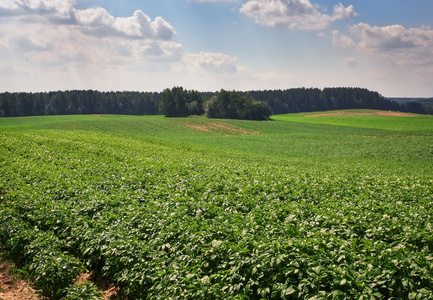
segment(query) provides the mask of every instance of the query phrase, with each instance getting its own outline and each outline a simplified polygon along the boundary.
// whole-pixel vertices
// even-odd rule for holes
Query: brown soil
[[[82,284],[80,283],[85,283],[89,281],[91,281],[99,288],[102,293],[105,300],[114,300],[121,299],[120,296],[120,289],[115,287],[112,283],[106,280],[101,277],[97,277],[95,281],[91,279],[95,277],[94,276],[91,272],[89,273],[84,273],[78,278],[77,283]]]
[[[0,252],[0,299],[7,300],[33,300],[44,299],[36,293],[37,292],[31,284],[31,283],[16,276],[11,275],[10,272],[12,265],[7,261],[3,257]]]
[[[41,300],[46,299],[37,292],[32,283],[17,276],[11,275],[11,269],[14,265],[6,260],[0,251],[0,300]],[[113,300],[120,299],[120,289],[113,286],[113,284],[101,278],[96,278],[94,283],[101,291],[105,300]],[[81,275],[77,281],[77,283],[84,283],[90,281],[93,276],[91,273],[86,273]]]
[[[175,123],[185,128],[201,131],[213,133],[219,135],[251,135],[260,134],[260,132],[243,128],[238,126],[223,122],[219,121],[209,121],[205,120],[201,122],[192,122],[187,120],[183,121],[179,120],[176,120]]]

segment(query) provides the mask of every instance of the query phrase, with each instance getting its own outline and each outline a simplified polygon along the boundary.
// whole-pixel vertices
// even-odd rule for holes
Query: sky
[[[433,0],[427,0],[223,0],[0,0],[0,92],[35,92],[83,89],[106,91],[159,91],[176,86],[202,91],[286,89],[294,88],[359,87],[376,91],[386,97],[433,97]]]

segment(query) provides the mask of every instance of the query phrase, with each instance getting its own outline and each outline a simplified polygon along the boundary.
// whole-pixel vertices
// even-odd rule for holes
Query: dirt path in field
[[[4,258],[2,253],[0,251],[0,300],[41,300],[45,298],[37,293],[37,291],[29,281],[19,278],[20,277],[11,275],[12,264]],[[120,289],[116,288],[110,283],[100,279],[95,283],[102,292],[104,300],[110,300],[121,299],[119,296]],[[76,281],[79,283],[83,283],[90,281],[91,275],[90,273],[85,273]]]
[[[0,299],[7,300],[35,300],[42,299],[37,293],[30,283],[25,280],[18,278],[14,278],[14,276],[10,275],[11,264],[3,258],[3,256],[0,252]]]
[[[114,300],[121,299],[119,295],[120,293],[120,289],[115,287],[114,286],[113,284],[101,278],[96,278],[96,282],[91,280],[92,276],[93,276],[92,273],[83,273],[76,282],[80,284],[85,283],[91,281],[98,287],[103,295],[103,299],[106,300]]]

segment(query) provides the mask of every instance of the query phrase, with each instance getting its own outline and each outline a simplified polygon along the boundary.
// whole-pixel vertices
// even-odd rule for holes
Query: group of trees
[[[160,111],[167,117],[185,117],[191,115],[204,115],[209,118],[243,119],[254,120],[268,120],[272,112],[268,104],[262,101],[257,101],[252,98],[250,94],[243,94],[239,92],[221,90],[221,91],[211,95],[204,101],[203,94],[197,91],[190,91],[186,90],[181,87],[174,87],[171,89],[165,89],[160,98]]]
[[[206,102],[205,109],[205,115],[210,118],[242,119],[251,120],[268,120],[272,112],[272,111],[269,105],[263,101],[254,100],[249,93],[242,93],[234,91],[228,91],[222,90],[214,95]]]
[[[160,93],[140,92],[102,92],[91,90],[74,90],[70,91],[47,92],[37,93],[0,93],[0,117],[5,116],[57,115],[76,114],[129,114],[146,115],[159,114],[159,103]]]
[[[264,101],[270,105],[275,114],[333,110],[342,109],[355,109],[360,108],[365,109],[400,110],[399,104],[385,98],[378,93],[361,88],[325,88],[322,90],[315,88],[294,88],[296,89],[255,91],[249,92],[255,99]]]
[[[389,98],[389,100],[399,103],[402,112],[403,111],[408,111],[416,113],[422,113],[420,114],[426,113],[433,114],[433,98]]]
[[[168,117],[185,117],[191,115],[201,115],[204,113],[203,106],[203,97],[201,93],[197,91],[191,90],[192,91],[185,90],[181,87],[174,87],[171,89],[165,89],[162,93],[160,100],[159,106],[161,113]]]
[[[208,92],[188,91],[179,86],[159,92],[102,92],[91,90],[80,90],[34,93],[0,93],[0,117],[40,115],[89,114],[131,114],[142,115],[163,114],[169,117],[179,117],[204,114],[209,117],[224,118],[253,119],[267,119],[272,112],[276,114],[358,108],[400,111],[428,114],[433,114],[433,106],[431,102],[421,101],[405,101],[400,103],[383,97],[379,93],[360,88],[326,88],[322,90],[315,88],[298,88],[282,90],[272,90],[241,92],[231,91]]]

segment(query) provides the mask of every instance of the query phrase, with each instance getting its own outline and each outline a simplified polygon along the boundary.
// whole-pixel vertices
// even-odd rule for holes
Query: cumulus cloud
[[[202,3],[217,2],[236,2],[239,0],[189,0],[187,1],[194,2]]]
[[[353,48],[356,46],[355,42],[350,37],[343,35],[340,34],[338,30],[334,30],[333,32],[332,30],[332,39],[333,45],[346,49]]]
[[[82,10],[74,10],[74,16],[77,23],[83,26],[106,27],[111,27],[114,22],[114,17],[109,14],[106,10],[100,7],[93,7],[88,9]]]
[[[319,8],[317,5],[313,5],[309,0],[249,0],[241,7],[240,11],[253,19],[256,23],[267,26],[278,27],[287,27],[291,29],[320,30],[329,26],[332,22],[347,18],[351,18],[357,15],[352,4],[345,8],[341,3],[340,3],[334,7],[334,11],[333,15],[323,14],[319,12]]]
[[[93,7],[86,9],[76,9],[74,0],[0,0],[0,58],[0,81],[4,89],[20,90],[25,89],[33,90],[82,88],[123,89],[134,86],[136,89],[141,86],[144,74],[168,74],[173,64],[182,60],[184,55],[182,45],[171,40],[176,34],[173,27],[160,16],[152,19],[139,9],[132,16],[124,18],[115,18],[102,7]],[[149,75],[146,84],[156,84],[163,76]],[[148,88],[156,89],[152,85]]]
[[[100,7],[93,7],[86,9],[75,9],[75,0],[0,0],[0,19],[6,20],[0,29],[0,47],[6,50],[10,64],[21,64],[23,68],[32,69],[58,67],[66,68],[73,65],[83,68],[108,66],[108,64],[130,66],[140,66],[177,61],[181,60],[183,53],[183,46],[171,40],[175,34],[174,28],[162,18],[158,17],[153,20],[143,12],[137,9],[132,16],[125,18],[116,18]]]
[[[73,8],[76,0],[0,0],[0,16],[7,17],[15,17],[19,16],[24,21],[31,21],[35,22],[35,18],[39,18],[44,21],[47,20],[52,23],[61,23],[73,25],[83,32],[89,35],[100,36],[119,36],[130,39],[140,39],[171,40],[176,34],[174,28],[162,18],[158,17],[153,20],[140,10],[135,11],[131,17],[121,18],[116,18],[112,16],[104,9],[100,7],[94,7],[83,10]]]
[[[0,0],[0,16],[22,16],[26,15],[30,17],[37,16],[41,16],[48,19],[52,22],[66,22],[70,21],[71,17],[71,13],[72,9],[75,4],[75,0]]]
[[[125,18],[116,18],[109,28],[114,30],[118,33],[127,37],[140,39],[142,38],[147,39],[168,40],[172,39],[175,35],[175,31],[173,27],[163,19],[161,17],[157,17],[154,21],[140,10],[134,12],[133,16]]]
[[[131,17],[121,17],[115,18],[109,14],[106,10],[100,7],[94,7],[84,10],[78,10],[74,9],[73,12],[76,23],[84,33],[97,36],[104,36],[117,35],[125,38],[136,39],[170,40],[174,37],[176,33],[173,27],[161,17],[158,17],[153,20],[143,12],[137,9]]]
[[[45,41],[36,39],[37,40],[31,40],[33,39],[23,36],[18,36],[16,37],[10,37],[10,39],[13,44],[16,48],[21,48],[26,49],[29,51],[37,51],[35,52],[44,51],[48,51],[53,49],[52,45],[49,43]]]
[[[356,47],[365,53],[391,62],[397,65],[416,65],[433,64],[433,29],[428,26],[424,26],[417,28],[406,28],[400,25],[394,25],[382,27],[372,26],[364,23],[360,23],[350,27],[350,31],[359,41]]]
[[[188,68],[190,72],[195,72],[199,73],[203,72],[222,73],[235,73],[237,70],[237,65],[238,59],[229,55],[220,53],[201,52],[197,54],[186,54],[183,59],[184,67]]]

